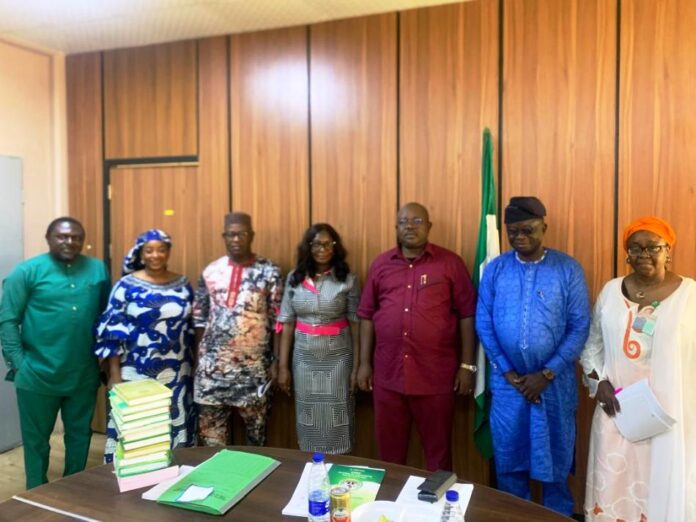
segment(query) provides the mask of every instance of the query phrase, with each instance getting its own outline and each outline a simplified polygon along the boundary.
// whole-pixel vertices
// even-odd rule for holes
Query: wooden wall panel
[[[482,133],[487,126],[497,138],[498,106],[498,2],[494,0],[478,1],[410,11],[401,14],[400,149],[400,204],[415,200],[428,207],[433,225],[431,240],[460,254],[471,270],[475,253],[480,212]],[[489,468],[473,444],[473,400],[459,399],[455,418],[454,451],[455,472],[466,479],[484,483],[488,482]]]
[[[104,52],[104,90],[105,154],[107,159],[197,155],[197,109],[196,40]]]
[[[230,48],[232,195],[232,210],[251,213],[257,232],[253,250],[281,265],[286,272],[294,262],[296,245],[308,223],[308,113],[307,46],[306,27],[297,27],[288,29],[231,36]]]
[[[310,30],[310,84],[312,187],[311,216],[313,222],[329,222],[339,231],[348,250],[351,269],[364,278],[371,262],[379,253],[395,245],[394,228],[396,207],[397,165],[396,150],[397,128],[397,14],[391,14],[359,18],[313,25]]]
[[[112,279],[116,280],[121,277],[121,267],[124,256],[134,243],[136,237],[147,229],[158,228],[167,232],[172,237],[172,250],[168,265],[170,270],[186,275],[190,281],[196,281],[202,270],[211,259],[204,258],[201,246],[201,240],[204,231],[190,226],[197,221],[198,207],[191,202],[200,201],[197,189],[199,181],[198,167],[192,166],[131,167],[113,167],[110,172],[111,189],[111,219],[110,224],[112,257],[111,262]]]
[[[199,41],[198,49],[199,105],[199,136],[198,229],[201,235],[201,247],[204,259],[211,261],[225,254],[224,242],[220,235],[223,229],[224,214],[230,210],[229,147],[229,127],[228,122],[229,108],[228,37],[217,37]]]
[[[623,0],[621,10],[619,192],[618,227],[620,244],[623,228],[632,220],[644,215],[657,215],[667,220],[677,231],[677,243],[673,253],[673,271],[696,278],[696,148],[692,145],[696,139],[696,121],[693,116],[696,111],[696,60],[696,3],[691,0],[657,0],[651,1]],[[628,273],[623,245],[619,244],[618,272]]]
[[[463,256],[470,269],[474,260],[480,214],[482,135],[485,127],[489,127],[497,142],[498,105],[498,1],[482,0],[433,8],[407,11],[401,14],[400,157],[400,202],[418,201],[428,206],[433,224],[431,239]]]
[[[101,58],[100,52],[67,56],[66,61],[66,79],[68,146],[68,194],[70,215],[81,221],[86,229],[86,240],[84,253],[99,258],[103,257],[104,224],[103,213],[102,121]]]
[[[616,1],[611,0],[506,0],[504,17],[503,161],[503,207],[513,195],[537,195],[547,206],[549,228],[546,237],[546,244],[575,256],[584,267],[591,291],[594,296],[612,275],[613,244],[612,225],[613,220],[616,46]]]
[[[616,1],[609,0],[505,0],[503,46],[504,65],[503,122],[502,136],[503,156],[502,175],[503,207],[513,195],[537,195],[547,206],[549,229],[544,243],[573,255],[583,265],[591,292],[595,295],[613,274],[613,224],[616,43]],[[571,480],[577,507],[580,511],[583,500],[592,407],[584,388],[580,387],[576,460],[576,474]]]
[[[338,230],[348,251],[351,269],[360,275],[363,282],[371,261],[383,251],[393,247],[395,242],[394,230],[396,206],[397,166],[396,150],[397,127],[397,16],[393,13],[314,25],[310,29],[310,88],[312,171],[311,214],[313,222],[328,222]],[[374,438],[372,401],[369,395],[360,394],[356,411],[356,454],[371,457],[378,456]]]

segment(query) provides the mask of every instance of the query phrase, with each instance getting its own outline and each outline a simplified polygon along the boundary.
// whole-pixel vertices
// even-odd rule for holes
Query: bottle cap
[[[325,461],[324,460],[324,454],[320,452],[315,452],[317,453],[314,453],[312,458],[313,462],[317,463]]]
[[[459,498],[459,493],[455,490],[448,490],[446,493],[446,500],[450,502],[458,502]]]

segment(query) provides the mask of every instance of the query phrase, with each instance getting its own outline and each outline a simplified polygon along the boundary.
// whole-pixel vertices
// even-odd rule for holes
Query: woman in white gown
[[[669,224],[657,218],[645,217],[630,224],[624,232],[624,246],[628,254],[627,261],[634,271],[630,275],[609,281],[602,290],[595,305],[590,335],[580,360],[587,382],[597,401],[592,423],[585,503],[586,521],[682,522],[696,521],[696,386],[691,380],[696,374],[696,281],[680,276],[667,269],[676,237]],[[677,422],[670,430],[646,440],[631,442],[621,435],[613,420],[620,407],[616,394],[626,387],[645,378],[662,407]]]

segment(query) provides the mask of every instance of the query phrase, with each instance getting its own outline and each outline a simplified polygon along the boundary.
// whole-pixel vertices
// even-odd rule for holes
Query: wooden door
[[[124,256],[133,245],[136,237],[147,229],[154,228],[162,229],[171,236],[173,245],[169,262],[169,270],[187,275],[194,287],[204,266],[212,258],[205,258],[201,246],[201,219],[197,207],[197,188],[198,168],[194,166],[174,166],[132,167],[112,167],[110,174],[111,194],[110,209],[111,273],[114,281],[121,277],[121,267]]]

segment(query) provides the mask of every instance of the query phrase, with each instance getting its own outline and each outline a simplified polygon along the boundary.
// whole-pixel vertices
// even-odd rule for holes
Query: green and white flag
[[[477,290],[485,268],[490,260],[500,255],[500,241],[497,220],[497,210],[495,186],[493,163],[493,148],[490,130],[486,128],[483,133],[481,214],[473,278],[474,285]],[[476,375],[476,381],[474,394],[475,406],[474,440],[479,451],[486,459],[490,459],[493,454],[492,443],[488,419],[490,410],[490,398],[486,393],[489,373],[490,369],[482,346],[480,341],[477,348],[477,366],[479,370]]]

